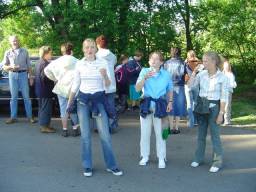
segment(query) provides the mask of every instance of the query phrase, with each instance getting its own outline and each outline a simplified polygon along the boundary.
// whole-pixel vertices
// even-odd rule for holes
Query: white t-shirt
[[[228,88],[229,92],[233,93],[233,89],[237,87],[237,83],[236,83],[234,74],[231,72],[227,72],[223,74],[227,77],[228,81]]]
[[[103,59],[97,59],[93,61],[88,61],[84,58],[76,63],[75,76],[71,89],[71,92],[76,93],[77,93],[79,89],[80,91],[84,93],[88,93],[92,94],[98,92],[107,90],[104,84],[104,80],[100,72],[100,69],[104,68],[107,72],[108,77],[110,77],[110,74],[107,65],[107,61]]]

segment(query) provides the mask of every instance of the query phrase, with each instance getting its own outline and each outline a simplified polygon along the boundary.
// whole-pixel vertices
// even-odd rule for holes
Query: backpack
[[[127,74],[126,64],[121,66],[117,66],[116,70],[115,68],[115,78],[118,84],[119,84],[123,85],[128,83],[128,79]]]

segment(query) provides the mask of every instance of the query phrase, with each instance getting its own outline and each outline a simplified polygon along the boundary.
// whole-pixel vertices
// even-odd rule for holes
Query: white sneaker
[[[199,166],[199,163],[195,162],[193,162],[190,164],[192,165],[190,166],[195,168]]]
[[[166,168],[165,160],[163,159],[159,159],[158,167],[159,169],[163,169]]]
[[[218,172],[219,170],[219,168],[217,167],[212,166],[209,171],[209,172],[214,173]]]
[[[143,166],[147,165],[148,162],[148,158],[144,158],[144,157],[140,160],[139,165]]]

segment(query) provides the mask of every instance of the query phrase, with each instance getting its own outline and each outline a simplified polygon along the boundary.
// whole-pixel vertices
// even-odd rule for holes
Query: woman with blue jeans
[[[97,50],[95,41],[92,39],[86,39],[83,43],[83,51],[85,57],[77,63],[75,71],[75,76],[73,84],[71,88],[71,93],[69,99],[67,111],[68,111],[71,104],[74,99],[75,95],[77,95],[77,107],[79,120],[80,124],[82,140],[82,162],[84,170],[84,176],[88,177],[92,176],[92,166],[91,138],[90,117],[93,116],[96,120],[97,126],[100,138],[104,156],[105,164],[106,162],[107,171],[119,176],[123,174],[118,168],[116,164],[115,158],[113,153],[111,141],[111,137],[109,131],[108,115],[107,116],[104,104],[105,94],[105,89],[109,86],[111,82],[109,76],[109,72],[106,60],[96,58],[95,55]]]
[[[225,104],[227,100],[228,92],[228,83],[227,79],[223,73],[219,69],[220,62],[220,58],[216,52],[206,52],[203,57],[203,64],[206,69],[198,73],[200,66],[196,67],[192,74],[188,83],[188,85],[191,89],[194,86],[199,86],[199,95],[197,101],[197,105],[194,110],[198,113],[198,117],[199,125],[198,129],[197,148],[195,154],[194,160],[191,164],[192,167],[197,167],[203,163],[205,153],[207,132],[208,126],[210,129],[211,137],[213,148],[213,160],[212,165],[209,171],[214,173],[219,171],[222,166],[223,162],[223,154],[221,141],[220,136],[219,124],[223,122],[223,116],[225,109]]]
[[[197,125],[197,118],[195,113],[194,112],[194,108],[198,94],[199,91],[198,88],[190,89],[187,84],[188,81],[192,73],[196,66],[198,66],[201,61],[197,58],[195,53],[193,50],[189,50],[187,54],[187,59],[185,60],[186,72],[187,72],[185,76],[185,89],[186,101],[188,117],[188,126],[189,128],[193,128],[196,123]],[[201,65],[203,70],[203,65],[200,64],[200,67]]]
[[[68,115],[66,114],[66,110],[68,102],[68,99],[72,82],[74,78],[74,74],[76,62],[79,61],[74,57],[72,56],[73,52],[73,46],[72,44],[68,42],[61,45],[61,51],[63,55],[57,59],[51,62],[44,70],[45,75],[50,79],[56,82],[53,91],[57,95],[59,104],[61,120],[62,120],[62,135],[63,137],[67,137],[69,136],[68,129]],[[80,135],[79,129],[78,118],[76,111],[77,110],[73,110],[69,115],[71,120],[72,126],[72,135],[75,137]]]

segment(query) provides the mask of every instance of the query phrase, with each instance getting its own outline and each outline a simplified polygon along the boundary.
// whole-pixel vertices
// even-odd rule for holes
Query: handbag
[[[199,114],[209,114],[210,112],[209,108],[209,104],[210,104],[208,99],[206,97],[202,97],[198,96],[197,98],[197,102],[195,106],[194,111],[195,112]]]

